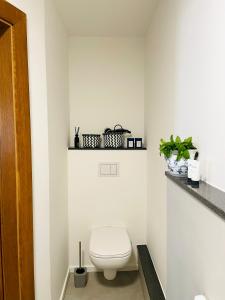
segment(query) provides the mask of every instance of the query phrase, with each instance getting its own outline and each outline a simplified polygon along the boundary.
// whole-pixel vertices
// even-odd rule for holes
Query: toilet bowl
[[[125,228],[115,227],[101,227],[92,230],[89,247],[89,255],[92,262],[97,268],[104,271],[104,277],[108,280],[112,280],[116,278],[117,270],[122,268],[126,265],[130,258],[132,250],[131,243],[127,232]]]

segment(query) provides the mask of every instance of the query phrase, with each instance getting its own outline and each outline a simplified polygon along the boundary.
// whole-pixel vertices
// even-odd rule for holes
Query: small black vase
[[[78,134],[76,134],[74,140],[74,146],[75,148],[79,148],[79,138]]]

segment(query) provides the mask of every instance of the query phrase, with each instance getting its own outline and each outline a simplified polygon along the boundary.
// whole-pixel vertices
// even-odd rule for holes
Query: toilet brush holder
[[[81,242],[79,242],[79,267],[74,269],[74,284],[76,288],[84,288],[86,286],[87,282],[87,268],[82,267],[81,264],[81,260],[82,256],[81,251]]]
[[[84,288],[86,286],[87,282],[87,268],[76,268],[74,271],[74,284],[76,288]]]

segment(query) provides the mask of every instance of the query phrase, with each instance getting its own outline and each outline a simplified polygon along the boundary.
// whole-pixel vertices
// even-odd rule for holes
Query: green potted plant
[[[178,136],[174,139],[173,135],[171,135],[170,140],[166,141],[163,139],[160,140],[160,155],[162,155],[163,154],[167,162],[168,168],[168,170],[172,175],[182,177],[186,177],[187,175],[188,169],[188,165],[187,161],[190,157],[192,151],[197,149],[196,148],[192,142],[192,137],[189,137],[183,140]]]

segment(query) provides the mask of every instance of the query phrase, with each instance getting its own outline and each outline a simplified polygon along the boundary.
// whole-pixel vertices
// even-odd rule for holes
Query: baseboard
[[[135,265],[130,265],[129,267],[129,265],[119,270],[119,272],[122,271],[134,271],[138,270],[138,266],[137,264]],[[97,269],[95,266],[91,265],[87,265],[86,267],[88,272],[101,272],[102,270]],[[69,272],[72,273],[73,273],[75,268],[77,268],[77,266],[70,265],[69,268]]]
[[[144,295],[146,300],[165,300],[165,296],[163,292],[162,288],[153,263],[148,249],[146,245],[141,245],[137,246],[138,250],[139,264],[139,268],[142,280],[143,288]]]
[[[140,275],[142,288],[144,296],[144,300],[151,300],[150,297],[147,286],[143,271],[143,269],[139,258],[139,273]]]
[[[161,288],[165,298],[166,300],[166,294],[161,281],[158,275],[157,275]],[[156,271],[155,264],[153,258],[151,258],[152,260],[153,265]]]
[[[62,289],[62,290],[59,300],[63,300],[64,298],[67,285],[67,284],[69,277],[70,272],[70,268],[68,268],[65,278],[64,283]]]

